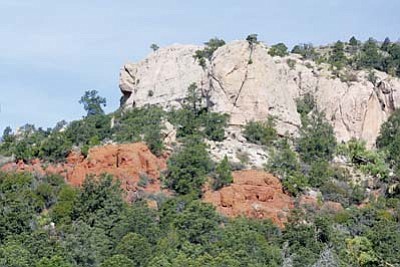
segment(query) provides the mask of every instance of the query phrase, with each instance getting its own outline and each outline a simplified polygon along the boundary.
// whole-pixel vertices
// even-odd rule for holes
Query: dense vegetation
[[[400,112],[396,110],[382,127],[375,150],[368,150],[364,142],[355,139],[339,144],[336,140],[332,126],[326,121],[324,113],[317,107],[311,94],[305,94],[296,101],[302,124],[298,136],[278,136],[273,116],[260,122],[250,121],[243,129],[242,135],[250,143],[269,152],[264,168],[280,178],[286,193],[294,197],[296,203],[284,228],[279,228],[270,221],[241,218],[229,219],[218,214],[212,206],[201,201],[204,186],[209,179],[211,189],[218,190],[233,182],[232,171],[235,167],[226,155],[220,162],[214,162],[208,152],[207,141],[219,142],[224,140],[228,116],[208,111],[207,98],[195,84],[191,84],[180,109],[165,111],[155,105],[107,114],[102,110],[107,101],[95,91],[86,91],[80,101],[87,113],[82,119],[68,123],[61,121],[52,129],[43,129],[27,124],[14,133],[9,127],[4,130],[0,145],[0,154],[28,162],[36,157],[46,162],[62,162],[70,151],[76,149],[86,155],[91,147],[109,142],[145,142],[154,154],[161,155],[165,150],[163,140],[168,121],[177,129],[177,139],[167,163],[169,169],[161,175],[164,186],[170,190],[171,195],[138,196],[134,203],[128,203],[118,181],[108,174],[87,178],[81,187],[77,188],[67,185],[61,176],[32,173],[0,173],[0,267],[54,267],[124,267],[145,266],[149,267],[202,266],[231,267],[296,266],[400,266],[400,157]],[[400,75],[400,45],[386,40],[381,44],[371,39],[363,44],[353,37],[347,42],[336,42],[326,54],[309,44],[295,46],[292,51],[306,59],[330,63],[333,70],[370,68],[385,71],[394,75]],[[203,68],[225,41],[215,38],[207,42],[205,48],[196,52],[195,58]],[[271,56],[287,56],[287,47],[279,42],[267,51]],[[317,195],[317,205],[300,205],[301,196]],[[321,204],[330,201],[338,203],[345,209],[320,209]],[[250,46],[258,44],[257,35],[252,34],[246,38]],[[156,200],[158,209],[148,208],[147,198]],[[152,48],[155,52],[159,47],[154,44]]]
[[[144,141],[155,155],[160,155],[164,149],[163,140],[163,131],[165,127],[165,121],[169,120],[178,130],[177,136],[182,138],[192,135],[198,135],[210,140],[223,141],[228,118],[226,115],[210,112],[204,107],[203,98],[199,93],[198,87],[194,84],[188,88],[188,94],[182,109],[166,112],[156,106],[147,106],[126,111],[119,110],[110,114],[105,114],[102,107],[106,104],[106,100],[98,95],[97,91],[87,91],[80,101],[83,105],[87,115],[80,120],[73,121],[68,124],[64,121],[60,122],[52,129],[37,128],[33,125],[27,124],[19,128],[17,133],[13,133],[11,128],[7,127],[4,131],[0,145],[0,154],[7,156],[13,155],[15,159],[27,162],[35,158],[40,158],[52,162],[63,161],[69,152],[74,149],[80,149],[83,154],[87,155],[89,148],[110,141],[119,143]]]
[[[334,70],[338,71],[344,68],[357,70],[364,69],[374,69],[385,72],[391,75],[400,77],[400,43],[396,42],[391,42],[389,38],[386,38],[383,42],[379,42],[371,37],[365,42],[358,41],[354,36],[347,42],[338,41],[327,48],[317,48],[310,44],[306,44],[296,45],[291,52],[301,55],[303,59],[313,60],[319,63],[323,62],[331,64]],[[275,55],[276,46],[270,49]],[[338,75],[346,75],[346,73],[341,73]]]
[[[396,251],[400,244],[400,203],[397,198],[381,199],[376,203],[363,208],[352,208],[336,213],[323,213],[308,211],[295,210],[285,229],[279,229],[267,220],[227,219],[218,215],[212,207],[188,196],[168,198],[161,202],[159,211],[150,209],[140,200],[132,204],[124,202],[124,195],[119,186],[111,177],[106,175],[95,179],[87,179],[81,188],[74,188],[64,183],[62,178],[55,176],[40,176],[32,174],[10,174],[0,173],[1,207],[2,215],[0,219],[0,266],[16,267],[35,266],[130,266],[252,266],[279,266],[290,260],[293,266],[310,266],[316,262],[328,262],[337,266],[398,266],[400,259]]]

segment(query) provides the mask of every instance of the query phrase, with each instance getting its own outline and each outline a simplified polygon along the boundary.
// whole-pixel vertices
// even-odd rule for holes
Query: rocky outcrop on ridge
[[[375,84],[369,81],[367,71],[360,71],[348,73],[352,78],[345,81],[334,76],[326,64],[318,65],[314,62],[301,60],[298,55],[292,54],[283,58],[269,56],[267,45],[259,44],[251,47],[247,41],[235,41],[217,49],[208,65],[203,69],[193,57],[194,52],[202,47],[190,45],[175,45],[157,50],[144,60],[137,63],[126,64],[120,71],[120,88],[123,94],[122,105],[126,107],[141,106],[148,104],[157,104],[167,108],[178,107],[185,96],[189,85],[194,82],[201,89],[209,107],[214,111],[230,114],[230,124],[240,126],[251,120],[264,120],[270,115],[277,117],[277,129],[280,134],[296,134],[300,124],[300,117],[296,109],[296,99],[308,93],[313,94],[318,109],[325,112],[327,120],[333,125],[338,140],[346,141],[353,137],[365,139],[369,147],[373,146],[381,125],[400,103],[400,80],[380,72],[376,72],[377,80]]]

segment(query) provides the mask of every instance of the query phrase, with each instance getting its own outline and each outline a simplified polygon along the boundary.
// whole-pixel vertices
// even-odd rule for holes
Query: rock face
[[[351,81],[343,81],[334,77],[326,64],[317,65],[313,62],[300,60],[298,56],[293,54],[282,58],[269,56],[266,45],[260,44],[251,47],[247,41],[235,41],[217,49],[207,67],[202,69],[193,58],[194,52],[202,47],[186,45],[176,45],[158,50],[146,59],[136,64],[127,64],[121,69],[120,80],[120,88],[123,94],[122,105],[126,107],[141,106],[148,104],[158,104],[166,108],[179,107],[189,85],[194,82],[198,85],[207,100],[207,104],[212,110],[229,114],[231,125],[242,125],[251,120],[265,120],[270,114],[277,117],[277,129],[280,134],[286,133],[295,134],[300,126],[300,117],[296,109],[296,99],[309,92],[314,96],[318,109],[325,112],[327,118],[334,128],[338,139],[346,141],[353,137],[365,139],[369,147],[373,145],[379,132],[380,126],[400,103],[400,80],[380,72],[376,72],[378,82],[374,85],[368,80],[366,71],[351,72]]]
[[[128,197],[132,200],[139,191],[143,191],[147,193],[157,193],[161,191],[160,172],[166,169],[166,158],[158,158],[152,154],[146,145],[142,143],[131,144],[110,145],[95,147],[90,150],[87,158],[85,159],[79,154],[75,153],[71,153],[67,159],[67,163],[54,165],[43,166],[40,161],[36,160],[29,164],[24,164],[23,162],[6,164],[2,168],[3,171],[20,171],[35,172],[41,174],[49,173],[62,175],[69,183],[76,186],[80,186],[88,175],[100,175],[104,173],[109,173],[121,181],[121,185],[128,193]],[[144,181],[140,184],[141,176]]]
[[[268,218],[277,224],[282,227],[287,220],[287,216],[290,210],[295,206],[292,198],[284,193],[279,179],[265,172],[253,170],[233,172],[234,180],[232,184],[217,191],[206,191],[203,198],[205,202],[213,204],[221,214],[231,217],[235,217],[243,215],[247,217],[258,218]]]

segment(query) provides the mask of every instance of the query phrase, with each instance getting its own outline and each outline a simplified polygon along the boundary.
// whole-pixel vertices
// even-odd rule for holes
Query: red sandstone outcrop
[[[269,218],[275,223],[282,227],[287,220],[288,213],[294,206],[294,202],[292,198],[283,192],[282,186],[278,178],[262,171],[250,170],[233,172],[233,180],[232,184],[217,191],[206,190],[203,198],[205,202],[211,203],[216,206],[217,210],[221,213],[229,217],[243,216],[262,219]]]
[[[4,171],[20,171],[35,172],[41,174],[60,174],[71,184],[77,186],[81,185],[85,179],[87,175],[100,175],[104,173],[109,173],[120,180],[123,188],[129,192],[137,192],[139,189],[138,183],[142,175],[149,183],[141,189],[147,192],[152,193],[161,191],[161,184],[159,179],[161,171],[166,170],[166,159],[157,157],[153,155],[146,145],[142,143],[110,145],[95,147],[90,150],[87,158],[84,158],[80,153],[72,152],[68,157],[66,163],[54,165],[43,164],[38,160],[33,160],[30,165],[22,162],[7,164],[1,168]]]

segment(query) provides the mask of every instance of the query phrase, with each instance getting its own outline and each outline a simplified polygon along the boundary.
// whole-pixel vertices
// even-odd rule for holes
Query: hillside
[[[400,146],[400,44],[369,40],[363,43],[354,39],[322,47],[298,45],[290,53],[283,43],[270,46],[258,41],[256,35],[249,35],[246,39],[227,43],[220,39],[213,38],[203,46],[177,45],[162,48],[152,45],[154,51],[141,62],[125,64],[120,71],[121,108],[107,115],[103,109],[108,101],[94,90],[85,92],[80,101],[87,114],[82,119],[70,122],[61,121],[53,128],[46,129],[27,124],[14,131],[8,127],[2,135],[0,148],[0,266],[75,267],[196,266],[287,266],[399,266],[400,228],[400,158],[398,154]]]

